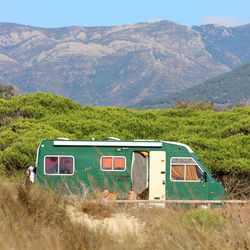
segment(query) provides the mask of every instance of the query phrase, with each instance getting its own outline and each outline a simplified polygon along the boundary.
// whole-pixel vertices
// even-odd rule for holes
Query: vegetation
[[[210,210],[192,209],[188,210],[180,207],[168,208],[152,207],[133,205],[121,206],[102,203],[102,210],[99,202],[93,203],[57,195],[50,191],[40,190],[36,185],[29,188],[19,184],[7,185],[0,184],[0,248],[4,250],[13,249],[51,249],[55,250],[72,249],[246,249],[250,249],[249,220],[249,205],[214,209]],[[93,208],[95,218],[83,212],[82,207],[90,212]],[[130,222],[131,227],[124,227]],[[126,223],[121,220],[126,217]],[[116,222],[117,227],[112,223]]]
[[[11,85],[6,86],[1,84],[0,85],[0,98],[10,99],[15,95],[13,86]]]
[[[186,100],[183,101],[177,100],[174,105],[173,108],[176,109],[187,109],[187,108],[195,110],[209,110],[218,111],[217,107],[215,106],[213,102],[204,101],[200,101],[192,103],[190,103]]]
[[[35,166],[36,151],[39,144],[42,139],[54,139],[58,137],[66,137],[72,139],[87,139],[91,140],[92,138],[105,140],[110,136],[114,136],[124,140],[147,139],[176,141],[188,144],[193,149],[196,154],[200,156],[204,164],[214,175],[221,176],[228,173],[234,174],[250,175],[249,130],[250,132],[250,107],[244,107],[226,111],[218,112],[210,110],[203,111],[190,109],[141,111],[135,111],[124,108],[102,107],[93,108],[89,106],[83,107],[69,99],[49,94],[35,93],[37,94],[22,95],[8,100],[0,99],[0,167],[3,172],[11,173],[15,170],[22,170],[31,165]]]
[[[174,103],[178,100],[186,100],[189,102],[195,102],[203,100],[215,103],[218,108],[223,109],[226,105],[229,109],[236,105],[245,105],[249,102],[250,90],[250,62],[232,71],[206,81],[203,83],[195,86],[173,94],[164,98],[153,100],[144,100],[136,104],[129,106],[130,108],[141,109],[162,109],[171,108],[173,103]]]

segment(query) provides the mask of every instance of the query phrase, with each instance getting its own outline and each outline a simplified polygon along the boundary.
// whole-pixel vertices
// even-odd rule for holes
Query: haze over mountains
[[[103,106],[125,106],[147,98],[154,99],[160,98],[201,83],[208,79],[229,71],[244,63],[250,62],[250,24],[232,28],[215,25],[209,25],[189,27],[181,25],[168,21],[109,27],[89,27],[39,28],[9,23],[0,23],[0,83],[14,85],[22,93],[27,93],[41,91],[65,96],[84,105]]]

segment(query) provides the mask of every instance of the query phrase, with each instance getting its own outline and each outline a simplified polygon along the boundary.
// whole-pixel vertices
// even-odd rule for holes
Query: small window
[[[195,161],[191,158],[172,158],[171,161],[171,180],[176,181],[200,181],[201,177],[202,177],[203,172]]]
[[[72,156],[46,156],[45,158],[44,165],[45,163],[44,169],[44,173],[50,175],[72,175],[74,171],[74,161]]]
[[[105,170],[112,170],[112,157],[103,157],[102,160],[102,169]]]
[[[58,157],[46,157],[45,160],[45,173],[48,174],[57,174],[58,172]]]
[[[105,171],[124,171],[126,168],[126,159],[125,157],[107,156],[108,157],[104,156],[101,159],[101,169]]]
[[[118,157],[120,158],[116,157],[118,158],[114,158],[114,163],[113,167],[114,165],[114,170],[124,170],[125,168],[125,158]]]
[[[73,174],[73,158],[71,157],[59,157],[59,173],[62,174]]]

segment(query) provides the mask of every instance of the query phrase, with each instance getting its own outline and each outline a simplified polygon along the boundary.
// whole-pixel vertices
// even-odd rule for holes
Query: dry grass
[[[250,249],[250,236],[249,205],[242,207],[220,208],[209,210],[198,209],[194,210],[190,210],[176,207],[174,208],[158,208],[154,207],[150,208],[142,208],[134,211],[145,223],[145,233],[150,237],[146,237],[145,248],[166,249]]]
[[[113,213],[116,211],[114,205],[110,204],[106,204],[98,199],[95,203],[95,201],[91,201],[87,200],[88,201],[83,202],[82,207],[82,211],[87,214],[95,218],[99,219],[103,219],[111,217],[112,213]]]
[[[88,201],[69,202],[68,197],[57,195],[50,191],[45,191],[36,186],[28,188],[20,184],[15,185],[0,185],[0,249],[104,249],[250,249],[250,225],[249,216],[250,208],[249,204],[244,206],[237,206],[213,209],[209,210],[192,209],[188,209],[177,207],[171,208],[149,207],[145,205],[112,205],[99,202],[95,203]],[[141,226],[141,234],[137,234],[123,231],[122,227],[118,228],[120,237],[115,237],[102,226],[93,229],[86,224],[84,220],[80,223],[74,222],[70,217],[66,209],[68,205],[75,206],[79,213],[88,212],[88,216],[103,220],[116,214],[122,214],[131,217],[136,218]]]
[[[105,249],[110,248],[113,243],[111,236],[100,230],[91,231],[85,224],[76,224],[72,223],[66,213],[66,206],[67,204],[65,198],[48,191],[44,191],[34,186],[28,188],[22,185],[11,186],[1,185],[0,188],[0,229],[1,233],[0,238],[0,249],[95,249],[100,248]]]

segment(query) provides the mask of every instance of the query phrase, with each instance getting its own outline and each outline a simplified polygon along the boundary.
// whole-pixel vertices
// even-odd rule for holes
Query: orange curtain
[[[112,157],[103,157],[102,160],[102,169],[107,170],[105,169],[111,170],[112,168]]]
[[[139,153],[145,157],[148,157],[149,153],[146,151],[138,151]]]
[[[196,166],[192,165],[187,165],[186,168],[186,180],[199,180],[198,175],[197,177]]]
[[[184,180],[184,165],[172,165],[171,176],[172,180]]]
[[[125,169],[125,159],[124,158],[120,158],[116,157],[115,159],[114,157],[114,169],[123,170]]]

